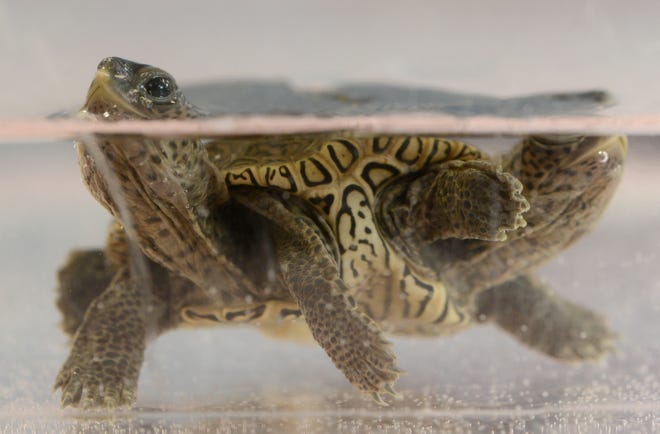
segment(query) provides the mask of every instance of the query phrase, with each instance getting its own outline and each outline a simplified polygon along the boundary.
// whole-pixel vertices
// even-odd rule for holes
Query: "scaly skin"
[[[138,288],[131,280],[127,269],[123,266],[116,274],[109,286],[88,307],[84,318],[75,336],[72,351],[57,377],[54,387],[62,389],[62,405],[76,404],[84,408],[99,407],[114,407],[134,403],[136,396],[137,382],[146,343],[147,323],[146,315],[149,311]]]
[[[227,140],[206,144],[202,140],[109,136],[78,144],[81,171],[90,191],[115,219],[105,252],[76,252],[60,274],[60,308],[65,315],[64,328],[74,335],[72,351],[56,380],[64,405],[108,408],[133,404],[147,336],[185,323],[251,322],[266,328],[287,318],[306,322],[312,335],[352,384],[382,404],[382,393],[391,393],[400,370],[381,328],[394,333],[436,335],[447,334],[486,317],[527,344],[556,358],[594,358],[608,351],[611,334],[599,317],[550,295],[546,289],[525,274],[581,236],[601,212],[616,184],[615,164],[621,164],[624,153],[616,138],[528,138],[500,161],[491,160],[472,145],[431,137],[335,137],[313,143],[302,137],[280,138],[271,150],[263,140]],[[180,94],[171,76],[160,69],[108,57],[100,65],[82,114],[101,120],[190,118],[202,115]],[[612,154],[609,165],[593,165],[601,150]],[[539,314],[552,319],[555,328],[544,329],[545,321],[532,321]],[[522,336],[514,330],[524,321],[531,333]],[[588,343],[575,338],[589,334]]]
[[[454,292],[454,298],[468,310],[475,321],[493,322],[527,345],[550,356],[563,360],[597,360],[613,350],[612,342],[615,336],[602,317],[559,297],[528,274],[588,233],[606,208],[620,180],[627,147],[626,139],[622,137],[541,137],[526,138],[510,152],[502,157],[503,169],[517,177],[523,184],[523,193],[529,199],[530,209],[525,214],[527,226],[508,233],[508,241],[502,243],[474,240],[443,240],[426,244],[418,239],[410,242],[422,247],[423,255],[428,265],[442,275]]]

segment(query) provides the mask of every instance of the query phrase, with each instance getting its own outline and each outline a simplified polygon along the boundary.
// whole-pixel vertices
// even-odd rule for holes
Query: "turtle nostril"
[[[104,70],[109,72],[114,73],[118,66],[118,59],[115,57],[105,57],[99,64],[97,68],[99,70]]]
[[[99,64],[97,68],[100,71],[104,71],[113,76],[117,78],[125,78],[126,76],[130,76],[134,74],[135,70],[142,66],[133,62],[117,57],[105,57]]]

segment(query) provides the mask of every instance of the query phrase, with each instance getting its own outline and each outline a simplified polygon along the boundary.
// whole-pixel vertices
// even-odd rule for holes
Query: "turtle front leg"
[[[91,303],[75,336],[72,349],[68,358],[59,372],[55,384],[55,389],[61,388],[62,392],[61,402],[63,406],[79,406],[84,408],[99,407],[113,408],[133,404],[136,398],[137,383],[146,343],[147,318],[146,314],[149,310],[144,302],[142,293],[131,280],[127,268],[123,266],[115,275],[109,286]]]
[[[428,243],[441,239],[476,239],[492,241],[504,241],[507,237],[507,233],[526,225],[523,215],[529,208],[529,204],[522,194],[522,184],[513,176],[500,170],[495,164],[484,160],[462,161],[456,160],[437,166],[420,176],[398,180],[387,187],[379,195],[379,217],[382,225],[390,237],[412,240],[411,244],[418,242]]]
[[[373,398],[377,403],[384,404],[380,394],[387,393],[394,395],[393,385],[401,372],[396,365],[396,358],[382,332],[373,320],[358,310],[356,303],[342,279],[335,259],[318,226],[311,218],[304,215],[304,209],[290,210],[273,194],[255,190],[249,193],[249,200],[239,199],[273,221],[272,236],[283,279],[300,308],[314,338],[353,385]]]
[[[602,317],[587,309],[560,298],[551,291],[547,286],[530,276],[520,276],[512,280],[487,290],[478,295],[476,303],[477,310],[474,318],[479,321],[492,321],[524,344],[552,357],[565,361],[596,360],[613,351],[613,342],[615,335],[609,328]]]
[[[282,265],[283,276],[291,292],[298,303],[313,336],[351,383],[362,391],[370,394],[377,402],[381,402],[380,393],[393,393],[392,386],[399,376],[395,357],[377,324],[366,315],[358,310],[355,301],[349,294],[346,286],[339,276],[339,271],[334,259],[328,254],[316,228],[305,218],[299,217],[291,220],[297,229],[295,233],[286,230],[276,231],[277,253]]]

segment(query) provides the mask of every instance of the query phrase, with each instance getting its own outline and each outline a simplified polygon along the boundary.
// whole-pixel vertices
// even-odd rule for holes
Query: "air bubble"
[[[269,282],[274,282],[277,277],[274,267],[270,266],[267,271],[267,278]]]
[[[197,210],[198,214],[201,218],[207,218],[210,214],[210,212],[208,208],[203,206],[199,206]]]
[[[601,150],[597,152],[597,156],[598,162],[603,163],[603,164],[608,162],[609,158],[609,154],[605,151],[603,150]]]

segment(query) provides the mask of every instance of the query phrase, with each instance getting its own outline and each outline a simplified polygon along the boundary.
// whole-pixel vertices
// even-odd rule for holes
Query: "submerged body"
[[[111,136],[78,144],[83,178],[93,194],[116,218],[105,251],[75,252],[60,274],[60,309],[65,313],[65,329],[75,335],[72,351],[55,384],[63,389],[63,405],[114,406],[133,403],[147,335],[185,324],[253,323],[274,334],[299,336],[308,332],[352,383],[381,402],[381,393],[390,393],[400,371],[383,333],[443,335],[489,319],[529,345],[558,359],[596,359],[611,349],[612,334],[597,315],[556,297],[528,273],[586,232],[602,212],[620,177],[627,142],[621,137],[529,137],[503,157],[491,158],[471,145],[435,136],[325,136],[200,140]],[[200,115],[177,90],[172,76],[159,69],[111,57],[101,63],[83,112],[98,119],[153,119],[194,117]],[[521,335],[522,324],[530,331]]]

